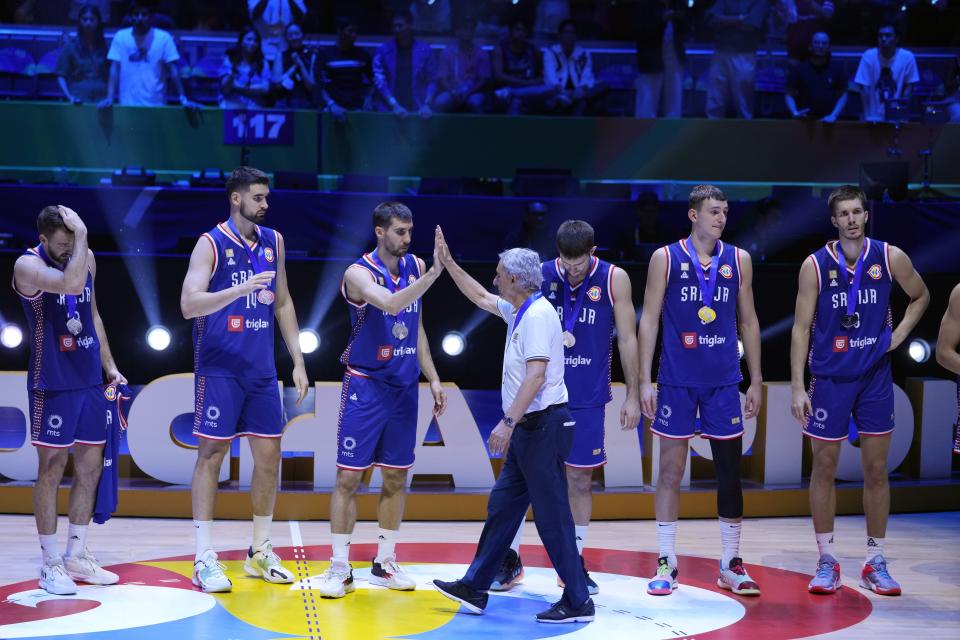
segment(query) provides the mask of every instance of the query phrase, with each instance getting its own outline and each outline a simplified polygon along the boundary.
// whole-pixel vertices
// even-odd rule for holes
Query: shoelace
[[[393,575],[402,574],[403,572],[395,560],[388,560],[380,564],[386,573]]]
[[[668,563],[665,561],[658,564],[657,572],[657,576],[668,576],[672,573],[672,569]]]
[[[879,574],[880,578],[885,579],[892,580],[892,576],[888,572],[885,561],[878,562],[880,563],[870,565],[873,567],[875,573]]]
[[[62,561],[55,564],[47,564],[46,567],[48,570],[58,576],[62,576],[67,577],[68,575],[65,569],[64,563]]]
[[[818,563],[816,574],[817,578],[830,578],[834,572],[835,563],[827,561],[822,561]]]
[[[741,562],[731,562],[729,569],[734,573],[741,576],[747,576],[745,569],[743,567]]]
[[[202,559],[199,562],[207,569],[215,573],[224,574],[226,567],[222,563],[215,559],[212,560]]]

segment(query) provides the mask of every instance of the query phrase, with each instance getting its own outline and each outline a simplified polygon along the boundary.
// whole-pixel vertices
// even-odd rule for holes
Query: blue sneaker
[[[808,585],[808,591],[813,594],[833,594],[841,587],[841,581],[840,566],[837,560],[831,555],[822,555],[818,561],[817,569],[815,574]]]
[[[880,595],[897,596],[901,595],[901,586],[890,575],[887,569],[885,560],[882,556],[878,555],[871,560],[865,563],[862,570],[860,584],[862,588],[868,589]]]
[[[678,586],[677,578],[678,576],[678,570],[674,567],[670,565],[666,557],[660,557],[658,560],[658,565],[656,574],[648,584],[647,593],[651,595],[670,595]]]
[[[517,552],[510,548],[507,552],[499,570],[489,588],[491,591],[508,591],[514,586],[522,581],[524,577],[524,571],[522,562]]]

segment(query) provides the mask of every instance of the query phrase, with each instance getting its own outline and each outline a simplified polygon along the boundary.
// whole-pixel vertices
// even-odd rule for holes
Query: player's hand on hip
[[[501,421],[497,425],[492,432],[488,440],[488,445],[490,453],[495,456],[499,456],[505,452],[510,440],[513,430]]]
[[[85,233],[87,230],[85,225],[79,216],[74,210],[62,205],[57,205],[62,219],[67,230],[75,233]]]
[[[641,419],[641,409],[640,402],[635,398],[628,397],[624,402],[621,408],[620,415],[621,428],[624,430],[632,430],[637,428]]]
[[[434,403],[433,416],[439,416],[443,414],[447,405],[447,396],[445,391],[439,381],[434,381],[430,383],[430,389],[434,399]]]
[[[238,287],[244,295],[257,292],[268,287],[276,275],[276,271],[264,271],[253,276],[244,282],[240,283]]]
[[[799,421],[801,425],[806,425],[807,417],[813,414],[812,406],[810,399],[807,393],[801,389],[795,389],[792,394],[791,411],[794,417]]]
[[[656,407],[656,391],[651,383],[641,383],[640,388],[640,401],[641,411],[644,416],[651,420],[655,417]]]
[[[758,414],[760,409],[762,396],[762,390],[759,384],[755,385],[751,384],[746,393],[745,409],[744,414],[744,419],[748,419],[755,418]]]

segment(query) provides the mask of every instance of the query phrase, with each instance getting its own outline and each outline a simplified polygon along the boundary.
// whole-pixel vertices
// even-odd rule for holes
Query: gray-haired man
[[[508,326],[503,364],[502,405],[504,414],[488,440],[490,452],[496,456],[507,450],[504,466],[489,497],[488,514],[473,561],[462,579],[453,582],[433,581],[438,590],[473,613],[482,613],[487,604],[487,592],[515,533],[529,506],[533,505],[537,528],[548,554],[565,587],[562,598],[549,609],[536,615],[540,623],[587,622],[594,620],[594,603],[589,597],[575,541],[575,530],[568,499],[564,463],[571,447],[575,424],[566,405],[568,396],[564,381],[564,351],[561,326],[554,307],[540,296],[542,277],[539,254],[529,249],[511,249],[501,254],[494,282],[501,296],[493,295],[455,263],[438,226],[436,233],[436,254],[463,294],[480,308],[503,318]]]

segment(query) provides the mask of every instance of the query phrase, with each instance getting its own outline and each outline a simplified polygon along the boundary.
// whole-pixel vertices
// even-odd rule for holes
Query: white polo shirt
[[[518,327],[514,326],[517,309],[504,299],[498,298],[497,305],[499,313],[508,325],[502,371],[502,407],[505,414],[513,403],[526,374],[526,364],[530,359],[547,359],[546,380],[526,411],[528,413],[545,409],[552,405],[567,402],[568,396],[564,381],[564,348],[562,342],[562,330],[558,315],[552,305],[542,297],[532,303],[525,312]]]

